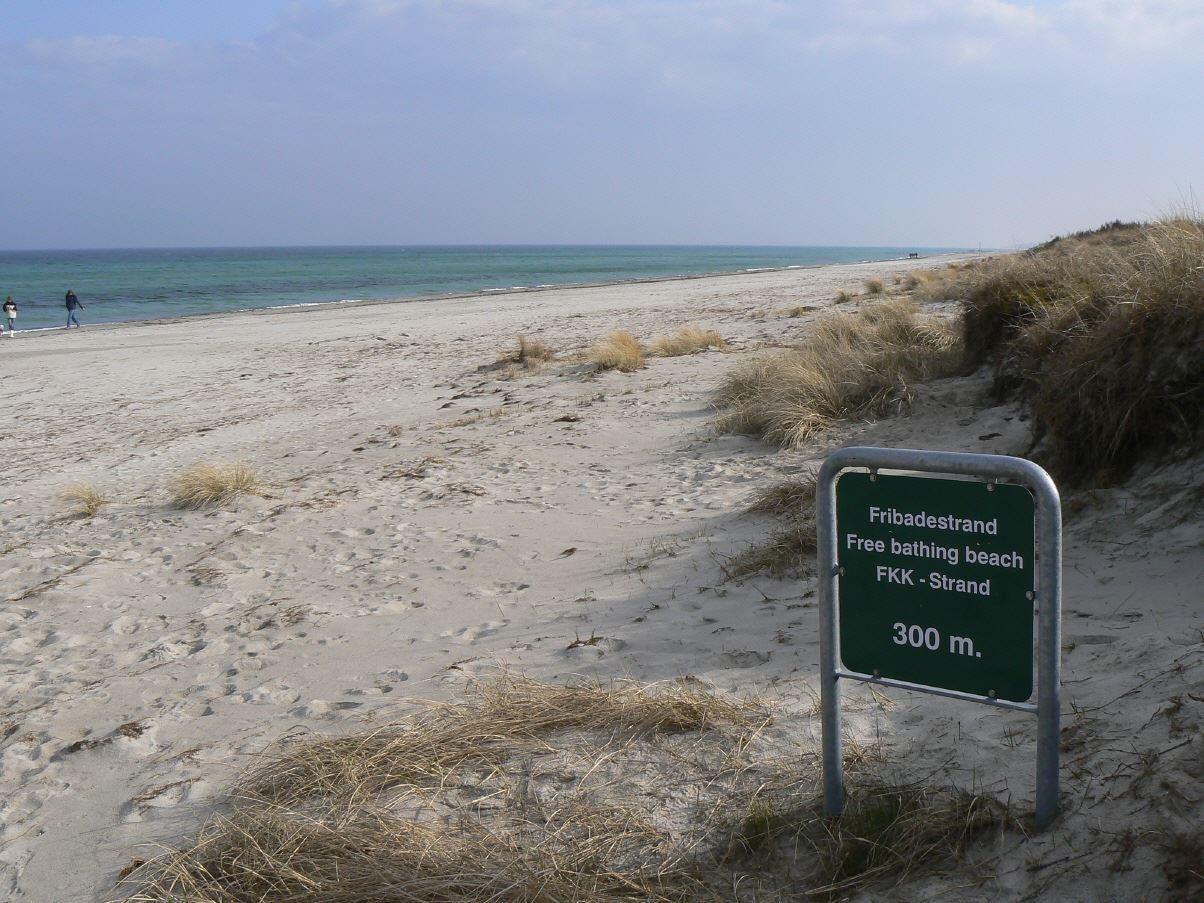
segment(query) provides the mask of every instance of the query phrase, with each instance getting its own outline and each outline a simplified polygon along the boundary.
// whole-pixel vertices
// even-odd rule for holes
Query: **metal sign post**
[[[821,684],[825,810],[832,817],[843,811],[840,678],[905,688],[1038,715],[1036,822],[1046,827],[1057,812],[1060,720],[1061,523],[1059,494],[1049,474],[1028,460],[1005,456],[851,446],[828,456],[817,477]],[[1039,613],[1036,645],[1037,701],[1033,705],[1033,608]]]

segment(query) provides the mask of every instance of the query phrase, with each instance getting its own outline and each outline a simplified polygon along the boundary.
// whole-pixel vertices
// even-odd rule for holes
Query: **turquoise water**
[[[905,257],[909,251],[933,253],[950,249],[860,247],[510,246],[482,247],[400,247],[104,250],[86,251],[0,252],[0,299],[10,294],[19,304],[18,330],[63,326],[65,318],[63,295],[73,288],[86,309],[77,313],[84,325],[349,300],[380,300],[495,291],[509,288],[606,282]]]

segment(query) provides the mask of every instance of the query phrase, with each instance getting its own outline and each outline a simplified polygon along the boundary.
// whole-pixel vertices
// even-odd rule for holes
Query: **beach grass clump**
[[[856,299],[857,295],[846,290],[842,289],[837,292],[834,301],[835,304],[844,304],[852,302]]]
[[[902,279],[902,289],[909,291],[914,291],[931,283],[937,276],[937,272],[933,270],[913,270],[906,274]]]
[[[511,676],[478,685],[472,702],[434,706],[420,716],[364,734],[313,740],[283,749],[271,762],[252,771],[240,785],[249,796],[288,806],[300,805],[316,795],[347,794],[360,798],[402,788],[441,788],[458,769],[469,763],[488,766],[559,731],[585,729],[617,734],[647,736],[704,730],[709,726],[743,723],[761,709],[733,701],[688,681],[645,686],[627,680],[611,684],[588,682],[566,686],[544,683],[523,677]]]
[[[517,363],[528,364],[533,362],[540,363],[551,361],[555,356],[555,352],[546,344],[541,341],[528,338],[521,334],[517,337],[518,347],[514,358]]]
[[[261,490],[262,485],[255,471],[246,464],[235,462],[201,462],[187,469],[174,480],[171,489],[172,504],[178,508],[195,509],[227,505],[242,494],[255,494]]]
[[[868,782],[861,786],[851,785],[841,817],[827,824],[816,845],[820,873],[827,883],[815,891],[843,895],[886,878],[896,887],[918,871],[935,869],[963,856],[970,842],[986,832],[1010,826],[1012,820],[1003,805],[991,798],[961,790],[941,791],[921,785]]]
[[[594,344],[589,351],[589,359],[601,370],[616,370],[626,373],[640,369],[644,364],[644,351],[639,341],[628,331],[620,330],[612,333]]]
[[[775,529],[767,538],[751,544],[722,561],[721,568],[726,581],[737,581],[760,575],[767,575],[774,578],[796,577],[808,572],[817,550],[817,536],[814,518],[804,518]]]
[[[865,890],[894,888],[921,874],[931,873],[963,858],[969,846],[984,835],[1013,828],[1017,824],[1006,807],[993,798],[960,790],[886,780],[854,771],[847,777],[845,809],[837,819],[824,817],[822,801],[804,779],[791,783],[781,780],[757,787],[748,800],[730,799],[727,810],[739,814],[730,820],[720,847],[720,859],[735,864],[755,863],[763,871],[771,871],[776,863],[808,897],[848,899]]]
[[[1073,484],[1109,483],[1124,478],[1137,462],[1199,446],[1204,430],[1204,246],[1204,220],[1192,214],[1143,225],[1117,224],[1045,244],[1029,253],[1000,258],[982,266],[965,268],[946,278],[940,293],[964,301],[963,342],[967,371],[988,362],[994,369],[994,392],[1000,398],[1017,397],[1031,408],[1037,452],[1059,477]]]
[[[814,558],[817,548],[817,530],[815,516],[816,477],[813,472],[798,478],[781,482],[757,491],[747,509],[749,513],[768,514],[779,521],[765,539],[753,543],[724,560],[721,567],[726,580],[738,580],[763,574],[779,578],[806,572]]]
[[[130,899],[142,903],[191,900],[357,903],[370,900],[524,901],[528,903],[624,903],[718,899],[699,867],[667,829],[622,802],[634,788],[627,782],[678,734],[684,734],[680,756],[662,755],[660,768],[696,770],[707,760],[724,761],[723,751],[741,747],[739,738],[766,724],[765,708],[720,696],[690,680],[647,687],[628,682],[561,686],[508,677],[478,686],[466,703],[434,706],[406,720],[359,735],[294,741],[276,750],[231,789],[228,806],[188,844],[135,867],[122,881]],[[629,771],[610,776],[614,765],[630,758]]]
[[[884,281],[880,278],[876,277],[872,277],[864,280],[863,285],[867,293],[871,295],[880,295],[884,293],[886,288]]]
[[[657,339],[652,345],[652,353],[658,356],[667,357],[690,355],[710,349],[723,350],[726,346],[726,341],[717,331],[705,330],[695,325],[688,325],[679,329],[675,334]]]
[[[830,311],[815,319],[800,344],[789,350],[766,355],[737,368],[723,381],[714,401],[720,412],[719,430],[754,435],[787,447],[798,447],[837,419],[872,419],[903,408],[911,401],[913,383],[954,373],[961,359],[956,330],[946,321],[922,317],[915,303],[901,298],[878,303],[857,312]]]
[[[917,873],[937,869],[963,857],[970,843],[985,833],[1011,827],[1014,821],[1003,805],[993,798],[961,790],[941,790],[922,785],[869,780],[850,782],[843,814],[837,819],[825,822],[812,837],[818,861],[817,878],[824,883],[810,892],[844,896],[871,885],[898,886]]]
[[[102,508],[110,503],[111,499],[93,484],[85,482],[77,482],[67,486],[59,493],[60,499],[71,505],[71,515],[80,518],[88,518],[97,514]]]
[[[809,473],[803,477],[779,482],[755,492],[747,510],[751,513],[761,513],[779,517],[793,517],[814,507],[816,494],[816,473]]]

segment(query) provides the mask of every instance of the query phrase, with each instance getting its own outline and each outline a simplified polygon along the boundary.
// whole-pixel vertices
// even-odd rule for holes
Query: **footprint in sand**
[[[618,638],[598,636],[592,633],[587,637],[583,638],[579,636],[564,650],[565,657],[572,661],[595,661],[612,653],[620,651],[628,645],[626,641]]]
[[[120,815],[125,822],[140,822],[154,810],[171,808],[207,796],[210,789],[209,783],[199,778],[185,778],[145,789],[123,805]]]
[[[727,668],[743,669],[752,668],[767,663],[771,657],[771,652],[760,652],[749,650],[735,650],[724,652],[721,657],[724,661]]]
[[[39,774],[47,767],[48,761],[42,745],[51,737],[45,732],[24,734],[11,742],[0,755],[0,773],[7,783],[15,777],[18,786],[23,786],[33,777]]]
[[[255,704],[265,704],[288,705],[296,702],[300,697],[300,693],[277,679],[273,679],[250,690],[242,693],[240,698],[245,702]]]

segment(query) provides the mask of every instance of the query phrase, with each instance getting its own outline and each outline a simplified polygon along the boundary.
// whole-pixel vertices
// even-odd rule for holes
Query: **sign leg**
[[[1038,716],[1036,821],[1038,828],[1046,828],[1057,815],[1059,796],[1061,686],[1060,681],[1061,621],[1061,581],[1062,555],[1060,502],[1055,489],[1040,496],[1038,513],[1041,523],[1041,558],[1039,575]]]
[[[822,757],[824,788],[824,811],[830,817],[837,817],[842,813],[844,798],[842,767],[840,689],[837,676],[838,646],[838,623],[836,613],[836,583],[837,577],[835,540],[836,532],[835,480],[840,470],[839,466],[832,466],[829,458],[818,474],[816,491],[820,611],[820,667],[822,726]]]
[[[837,818],[843,810],[844,794],[842,768],[841,720],[840,691],[838,679],[825,661],[825,667],[821,668],[822,743],[825,815]]]

